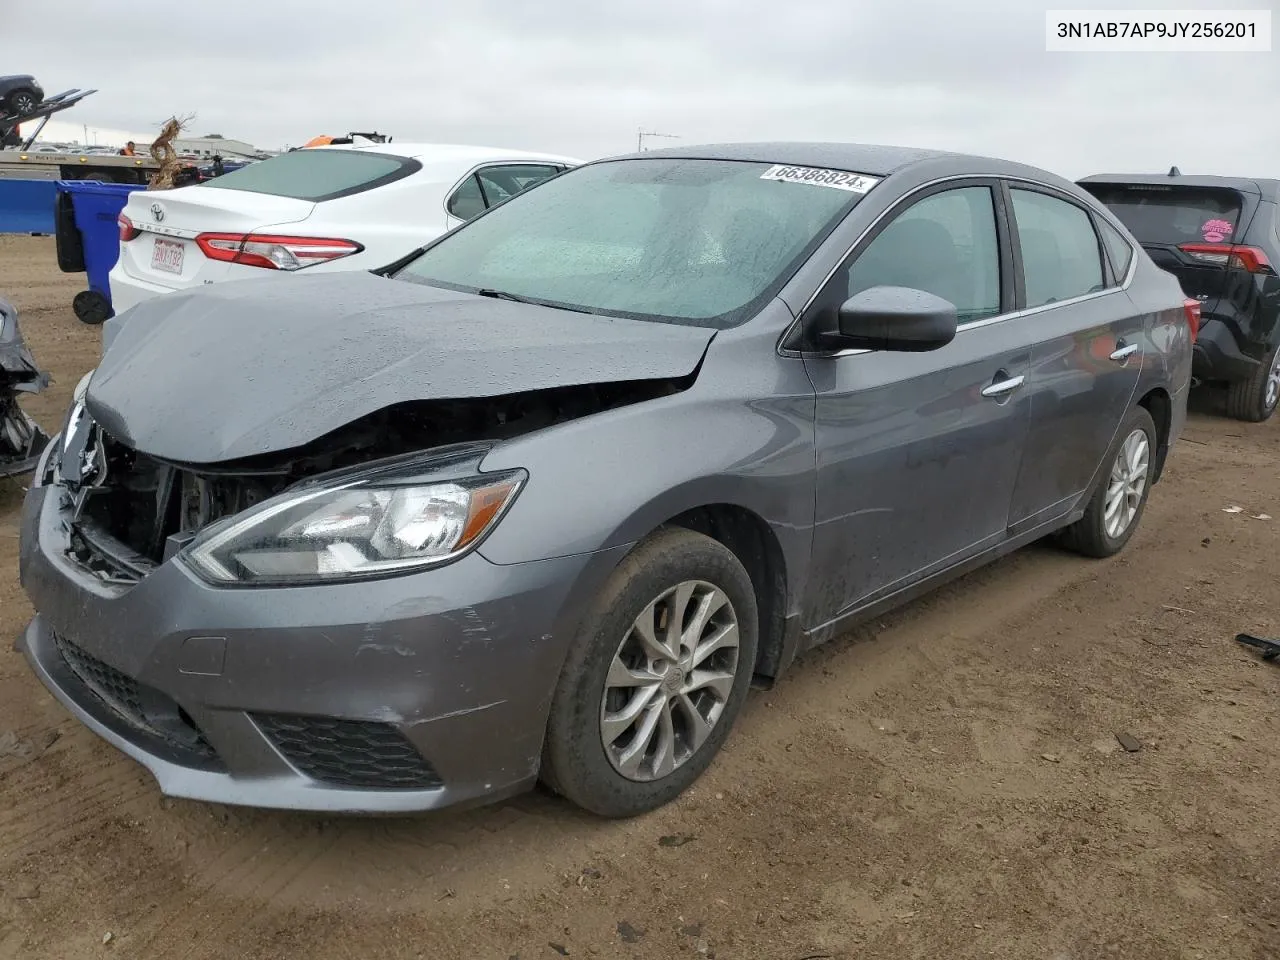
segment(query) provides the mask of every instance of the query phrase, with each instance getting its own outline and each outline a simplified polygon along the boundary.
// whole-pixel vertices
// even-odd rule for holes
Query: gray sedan
[[[1108,557],[1129,541],[1184,421],[1197,310],[1106,209],[1070,182],[1025,165],[935,152],[854,145],[758,144],[661,151],[589,164],[527,191],[381,272],[244,281],[153,299],[112,320],[114,341],[43,458],[23,510],[21,572],[37,613],[20,642],[38,678],[88,727],[149,768],[165,793],[219,802],[328,811],[397,812],[494,799],[542,782],[601,816],[632,816],[672,800],[711,764],[753,683],[775,679],[803,652],[866,618],[1048,534],[1087,556]]]

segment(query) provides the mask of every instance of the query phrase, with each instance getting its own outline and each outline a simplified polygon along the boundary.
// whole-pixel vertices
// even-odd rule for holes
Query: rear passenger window
[[[1120,232],[1104,220],[1099,219],[1098,222],[1104,245],[1107,250],[1115,276],[1116,285],[1122,283],[1127,275],[1134,256],[1133,248]]]
[[[530,164],[513,164],[483,168],[461,184],[447,202],[448,213],[459,219],[468,220],[538,183],[562,171],[555,165]]]
[[[1034,308],[1104,290],[1104,274],[1098,239],[1088,213],[1079,206],[1046,194],[1015,188],[1011,192],[1022,257],[1027,308]]]
[[[559,172],[558,168],[548,165],[523,164],[489,167],[480,171],[478,175],[484,190],[487,206],[491,207]]]
[[[847,297],[875,286],[899,286],[922,290],[955,304],[959,322],[971,322],[1000,313],[1000,281],[999,254],[992,194],[988,187],[967,187],[939,192],[915,203],[880,232],[849,268]]]
[[[450,214],[459,219],[468,220],[482,213],[485,209],[485,203],[477,177],[473,175],[467,178],[455,191],[448,201],[447,209]]]

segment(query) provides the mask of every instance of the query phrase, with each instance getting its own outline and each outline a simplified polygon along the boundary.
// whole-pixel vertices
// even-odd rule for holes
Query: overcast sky
[[[1228,54],[1046,53],[1044,6],[1023,0],[562,0],[465,0],[448,4],[419,0],[225,0],[140,6],[96,0],[58,0],[53,20],[45,4],[0,0],[0,34],[6,41],[5,72],[35,73],[50,93],[76,86],[100,91],[65,115],[54,136],[82,138],[82,124],[103,138],[150,140],[168,115],[195,113],[190,134],[216,132],[269,148],[299,144],[317,134],[377,129],[403,140],[474,143],[552,151],[589,159],[635,149],[638,128],[680,136],[680,141],[651,140],[649,146],[732,140],[813,139],[927,146],[1007,157],[1075,177],[1102,170],[1207,172],[1280,177],[1280,53]],[[1086,3],[1093,8],[1276,9],[1278,0]]]

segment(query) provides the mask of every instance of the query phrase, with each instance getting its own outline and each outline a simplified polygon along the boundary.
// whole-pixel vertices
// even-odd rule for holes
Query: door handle
[[[1141,348],[1136,344],[1125,346],[1119,348],[1110,354],[1110,359],[1122,363],[1126,362],[1128,358],[1137,352]]]
[[[984,388],[981,392],[982,396],[988,398],[992,398],[1002,396],[1020,387],[1024,381],[1025,377],[1020,375],[1009,379],[995,382]]]

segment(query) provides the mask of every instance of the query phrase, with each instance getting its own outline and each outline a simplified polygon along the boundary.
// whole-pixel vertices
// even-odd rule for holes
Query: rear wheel
[[[1061,539],[1063,545],[1086,556],[1101,558],[1112,556],[1122,549],[1135,532],[1145,508],[1154,475],[1158,440],[1154,422],[1145,407],[1135,407],[1124,420],[1115,443],[1109,452],[1105,470],[1082,518],[1062,532]]]
[[[584,809],[608,818],[639,815],[672,801],[707,769],[727,736],[746,697],[754,667],[757,644],[757,606],[750,577],[734,554],[718,542],[698,533],[680,529],[659,532],[637,548],[614,573],[570,651],[551,706],[541,775],[546,785]]]
[[[1227,403],[1228,414],[1235,419],[1250,422],[1260,422],[1268,420],[1275,412],[1280,401],[1280,346],[1267,353],[1254,376],[1247,380],[1228,384]]]
[[[25,115],[36,109],[38,102],[32,90],[21,88],[10,93],[7,99],[10,112],[19,115]]]

